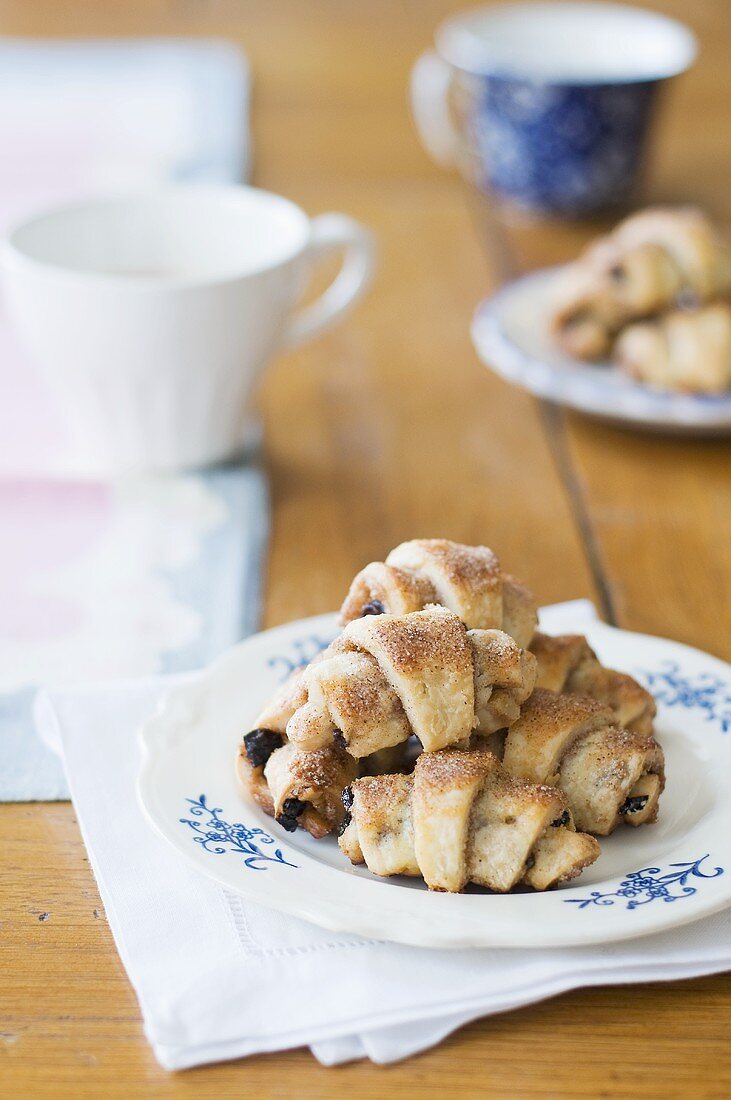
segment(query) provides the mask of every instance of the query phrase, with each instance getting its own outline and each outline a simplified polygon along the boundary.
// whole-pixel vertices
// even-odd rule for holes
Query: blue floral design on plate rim
[[[206,795],[201,793],[197,799],[187,799],[190,817],[182,817],[178,820],[192,831],[194,842],[213,855],[232,853],[242,856],[244,867],[255,870],[264,870],[269,865],[276,864],[293,868],[298,866],[285,858],[281,848],[265,848],[276,844],[275,838],[259,827],[248,826],[241,822],[230,823],[220,816],[223,812],[220,807],[209,806]],[[707,853],[693,861],[670,864],[668,870],[663,873],[659,867],[650,867],[628,873],[616,890],[603,893],[593,890],[588,896],[563,899],[564,903],[577,905],[579,909],[619,905],[630,911],[655,901],[673,902],[697,894],[697,885],[688,885],[689,879],[706,880],[716,878],[725,873],[725,868],[718,866],[703,869],[702,864],[710,857]]]
[[[209,806],[205,794],[200,794],[197,799],[187,799],[189,817],[180,817],[180,823],[189,827],[193,834],[193,840],[206,851],[215,855],[222,855],[233,852],[243,857],[243,863],[248,869],[265,870],[268,865],[276,864],[296,868],[295,864],[286,859],[280,847],[267,850],[262,846],[272,846],[277,843],[274,837],[261,828],[248,826],[241,822],[229,823],[220,816],[223,812],[222,808]]]
[[[722,866],[704,869],[700,866],[710,857],[707,853],[693,861],[669,864],[669,869],[664,872],[658,867],[649,867],[627,874],[616,890],[604,893],[593,891],[586,897],[564,899],[565,904],[576,904],[580,910],[595,906],[613,906],[617,904],[630,911],[656,901],[669,903],[684,899],[696,894],[698,887],[687,884],[690,879],[706,880],[716,878],[726,872]]]
[[[731,686],[719,676],[702,671],[693,676],[682,673],[679,661],[665,660],[657,671],[641,670],[640,674],[657,700],[668,707],[680,706],[690,709],[698,709],[702,711],[706,720],[718,722],[723,733],[731,732]]]
[[[281,682],[285,681],[290,675],[309,664],[316,656],[330,645],[333,640],[333,636],[324,638],[317,634],[309,634],[293,642],[288,653],[277,654],[270,657],[267,662],[268,668],[281,668]]]

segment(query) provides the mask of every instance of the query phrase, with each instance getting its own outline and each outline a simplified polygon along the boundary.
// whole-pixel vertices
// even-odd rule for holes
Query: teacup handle
[[[462,140],[454,125],[449,104],[449,92],[452,81],[452,68],[433,51],[427,51],[420,56],[413,67],[410,80],[410,96],[412,112],[418,133],[426,151],[440,164],[454,168],[460,163],[462,152]]]
[[[344,252],[342,266],[334,280],[316,301],[299,310],[290,320],[284,338],[285,346],[291,347],[308,339],[327,328],[362,296],[371,281],[375,266],[375,242],[372,234],[358,222],[344,214],[326,213],[313,218],[311,222],[311,235],[305,258],[311,259],[335,251]]]

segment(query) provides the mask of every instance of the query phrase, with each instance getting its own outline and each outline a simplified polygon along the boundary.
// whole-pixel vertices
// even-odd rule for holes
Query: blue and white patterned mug
[[[661,15],[617,4],[591,3],[522,3],[470,10],[443,23],[436,33],[436,51],[423,54],[412,71],[411,94],[413,114],[424,146],[439,163],[459,166],[480,188],[532,211],[566,216],[582,216],[626,205],[637,181],[657,93],[663,82],[688,68],[696,54],[696,39],[684,25]]]

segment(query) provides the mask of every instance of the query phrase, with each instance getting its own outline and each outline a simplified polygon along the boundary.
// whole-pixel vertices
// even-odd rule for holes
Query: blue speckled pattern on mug
[[[484,75],[474,82],[469,125],[478,167],[479,185],[528,208],[565,215],[582,215],[626,204],[636,180],[641,164],[645,136],[658,87],[658,81],[594,85],[535,83],[499,75]]]

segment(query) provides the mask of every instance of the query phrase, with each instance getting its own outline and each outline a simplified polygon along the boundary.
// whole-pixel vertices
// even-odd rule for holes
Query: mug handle
[[[410,80],[410,98],[412,112],[419,136],[426,150],[436,162],[444,166],[453,167],[460,165],[462,151],[462,141],[454,125],[449,106],[449,92],[452,80],[452,70],[448,63],[433,51],[427,51],[420,56],[413,67]]]
[[[340,213],[326,213],[312,219],[310,240],[305,255],[310,260],[337,250],[344,253],[342,265],[334,280],[315,301],[296,312],[289,322],[284,337],[284,347],[293,347],[310,338],[327,328],[361,298],[371,281],[375,267],[375,242],[372,234],[356,220]]]

